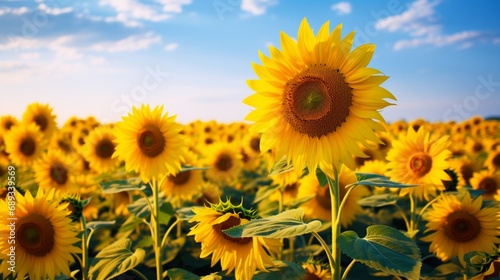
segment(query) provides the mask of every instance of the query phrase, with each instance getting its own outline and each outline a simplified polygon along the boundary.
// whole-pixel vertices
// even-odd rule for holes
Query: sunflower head
[[[79,221],[83,213],[84,208],[90,201],[90,199],[82,200],[80,199],[78,195],[71,195],[69,196],[63,197],[60,202],[61,204],[64,203],[68,203],[68,210],[70,211],[69,218],[74,222],[75,222]]]
[[[23,115],[23,122],[28,123],[33,123],[37,125],[44,136],[44,139],[50,139],[50,138],[57,127],[56,119],[56,115],[52,114],[52,109],[49,104],[31,103],[26,109]]]
[[[315,35],[305,18],[300,25],[296,41],[284,33],[281,33],[281,51],[270,46],[270,58],[258,52],[263,65],[253,64],[254,71],[260,79],[248,81],[248,85],[256,92],[243,101],[256,109],[245,118],[254,122],[249,131],[256,133],[262,133],[259,146],[261,151],[273,150],[276,159],[287,158],[289,165],[292,161],[296,172],[301,173],[305,166],[310,170],[316,170],[320,162],[325,162],[329,166],[333,166],[338,170],[342,162],[352,169],[356,167],[352,156],[365,156],[357,143],[368,146],[367,140],[380,143],[375,131],[384,131],[383,118],[378,111],[391,104],[384,99],[395,99],[392,94],[380,86],[387,78],[380,71],[367,67],[375,49],[373,44],[362,45],[351,51],[355,33],[349,34],[341,40],[342,25],[337,26],[330,34],[328,22],[323,25]]]
[[[22,123],[13,127],[5,136],[5,149],[8,154],[11,161],[15,164],[19,166],[29,167],[40,158],[43,153],[43,135],[35,123],[26,124]]]
[[[220,199],[219,197],[219,203],[215,204],[210,203],[210,208],[220,213],[231,213],[236,214],[242,218],[249,220],[256,219],[260,217],[255,209],[247,209],[243,206],[243,202],[241,202],[237,205],[233,205],[228,197],[225,202]]]

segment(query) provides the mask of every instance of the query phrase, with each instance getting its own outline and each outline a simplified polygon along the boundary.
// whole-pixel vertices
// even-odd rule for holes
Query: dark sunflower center
[[[35,116],[33,120],[40,128],[40,129],[42,132],[46,130],[48,125],[48,121],[45,115],[41,114],[36,116]]]
[[[103,159],[109,159],[113,155],[115,148],[114,144],[113,143],[110,139],[106,138],[99,140],[95,147],[95,154],[99,157]]]
[[[463,177],[466,184],[470,184],[469,182],[473,175],[473,167],[468,164],[464,164],[466,165],[461,166],[460,171]]]
[[[218,170],[221,171],[226,171],[230,170],[233,165],[233,160],[230,155],[225,154],[221,154],[217,157],[215,165]]]
[[[54,246],[54,229],[52,223],[44,216],[37,214],[31,214],[21,219],[20,225],[16,230],[16,238],[23,249],[27,253],[38,257],[42,257],[51,252]]]
[[[61,139],[57,143],[59,148],[64,151],[68,153],[71,151],[71,148],[69,144],[65,141]]]
[[[253,137],[250,141],[250,146],[252,150],[256,152],[260,152],[260,137],[256,136],[257,137]]]
[[[485,177],[487,178],[482,179],[479,184],[479,189],[485,191],[484,194],[488,195],[492,195],[496,193],[498,188],[497,183],[494,179],[490,177]]]
[[[36,144],[34,140],[30,137],[25,137],[20,143],[20,150],[22,154],[29,157],[30,156],[34,154],[36,149]]]
[[[226,240],[241,245],[246,244],[252,241],[252,238],[248,237],[240,238],[234,238],[224,233],[223,231],[232,227],[240,224],[241,220],[240,218],[232,216],[230,216],[227,220],[219,224],[212,225],[212,228],[221,236]]]
[[[325,187],[320,187],[317,192],[315,198],[317,202],[322,208],[326,209],[331,210],[331,198],[329,188],[328,186],[323,186]]]
[[[343,76],[337,71],[324,65],[314,65],[295,76],[292,80],[288,82],[284,90],[284,97],[283,104],[285,120],[297,131],[306,134],[311,137],[319,137],[334,132],[346,119],[349,114],[349,109],[352,104],[352,90],[345,81]]]
[[[4,127],[6,131],[10,130],[11,128],[14,124],[14,122],[10,120],[8,120],[4,123]]]
[[[247,153],[246,154],[244,150],[241,150],[242,161],[243,163],[247,163],[250,159],[250,158]]]
[[[213,143],[214,142],[212,138],[211,137],[207,137],[205,140],[205,144],[209,145]]]
[[[139,134],[137,139],[138,145],[143,154],[148,157],[153,158],[161,154],[165,148],[165,140],[164,136],[158,127],[153,125],[149,125],[144,127],[144,131]]]
[[[444,226],[444,233],[450,238],[457,242],[466,242],[471,240],[478,236],[481,230],[481,226],[477,218],[473,215],[466,212],[458,211],[449,214],[446,218]]]
[[[364,150],[363,152],[369,157],[354,157],[354,160],[357,166],[360,167],[364,165],[366,161],[372,160],[371,159],[374,157],[373,152],[372,152],[369,150]]]
[[[498,153],[493,157],[492,162],[492,164],[496,167],[500,167],[500,153]]]
[[[63,185],[67,182],[68,178],[68,171],[62,164],[58,163],[53,163],[50,167],[50,178],[55,182],[60,185]]]
[[[172,182],[175,185],[179,186],[183,185],[188,182],[191,176],[191,171],[186,171],[180,172],[174,176],[170,175],[168,178],[168,180]]]
[[[424,153],[417,153],[412,156],[409,162],[409,166],[412,171],[417,175],[421,177],[428,173],[431,170],[432,166],[432,158],[428,155]]]
[[[475,152],[479,152],[483,150],[483,145],[479,142],[475,142],[473,146],[473,151]]]

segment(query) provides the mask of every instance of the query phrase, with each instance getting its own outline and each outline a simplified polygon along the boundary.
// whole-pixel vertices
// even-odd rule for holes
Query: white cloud
[[[178,47],[178,43],[169,43],[171,44],[167,44],[164,48],[165,51],[170,52],[176,50]]]
[[[118,41],[104,42],[97,43],[88,48],[93,51],[102,52],[107,52],[111,53],[113,52],[134,51],[146,49],[150,47],[151,45],[161,43],[161,35],[156,35],[152,32],[149,32],[143,35],[133,35],[125,38]]]
[[[277,1],[273,0],[242,0],[241,5],[241,10],[247,12],[252,15],[256,16],[265,14],[267,10],[267,8],[277,3]]]
[[[157,2],[163,5],[163,10],[164,12],[177,13],[181,13],[182,11],[182,6],[185,5],[191,4],[192,1],[190,0],[157,0]]]
[[[20,15],[21,15],[28,12],[28,8],[26,7],[15,8],[3,7],[5,8],[0,8],[0,16],[7,14]]]
[[[338,15],[346,15],[351,13],[352,11],[352,5],[348,2],[338,2],[340,3],[333,4],[331,7],[332,10],[336,11]]]
[[[71,7],[59,8],[52,8],[46,7],[48,6],[43,3],[42,3],[38,5],[38,9],[49,15],[57,16],[63,14],[68,13],[73,11],[73,8]]]
[[[435,17],[436,12],[433,8],[441,2],[438,0],[433,1],[425,0],[416,0],[403,13],[391,16],[378,20],[374,26],[378,29],[393,32],[399,31],[405,33],[410,36],[410,39],[397,40],[393,46],[395,50],[401,50],[407,48],[412,48],[424,45],[428,45],[438,47],[448,46],[449,45],[460,44],[460,50],[474,45],[467,40],[477,37],[481,34],[476,31],[463,31],[452,34],[442,34],[442,25],[438,23]]]

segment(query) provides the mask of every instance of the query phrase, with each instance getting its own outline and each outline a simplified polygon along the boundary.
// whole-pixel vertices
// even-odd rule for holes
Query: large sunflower
[[[463,256],[467,253],[473,251],[479,251],[487,253],[492,253],[495,249],[495,244],[500,243],[500,239],[496,236],[500,235],[500,226],[499,207],[485,208],[482,207],[482,197],[480,196],[475,199],[471,198],[469,192],[463,191],[459,196],[443,194],[432,206],[432,209],[424,216],[428,220],[426,232],[434,232],[421,239],[426,242],[431,242],[430,249],[437,257],[444,261],[447,261],[454,257],[458,257],[461,262],[464,263]]]
[[[314,195],[312,199],[300,206],[304,211],[305,216],[312,219],[316,219],[316,218],[327,221],[331,221],[331,198],[328,186],[321,187],[320,183],[317,178],[316,174],[310,173],[301,179],[301,183],[298,192],[297,197],[302,198]],[[368,188],[364,186],[358,186],[352,190],[345,203],[341,213],[341,224],[344,228],[350,226],[355,219],[357,215],[363,213],[363,208],[356,201],[371,194]],[[347,191],[346,186],[356,182],[357,180],[354,172],[343,166],[342,166],[339,173],[339,189],[340,201],[343,200]]]
[[[175,116],[168,116],[168,114],[163,114],[163,106],[157,106],[152,111],[148,105],[142,105],[140,109],[134,107],[132,113],[122,118],[122,121],[117,123],[114,130],[116,147],[113,156],[125,161],[125,166],[127,171],[132,170],[139,173],[143,181],[148,182],[154,177],[158,178],[163,175],[176,174],[181,168],[181,162],[187,150],[185,138],[180,133],[182,126],[175,122]]]
[[[43,134],[45,139],[50,139],[53,133],[57,129],[56,116],[52,112],[52,108],[48,105],[50,104],[31,103],[26,109],[24,113],[22,118],[23,122],[28,123],[35,123]]]
[[[338,25],[330,34],[328,21],[323,25],[315,36],[306,19],[300,25],[296,41],[281,32],[281,51],[270,46],[270,58],[259,52],[263,65],[253,64],[253,68],[260,80],[248,80],[248,85],[256,93],[243,100],[246,104],[256,108],[245,119],[256,122],[250,127],[251,132],[262,133],[260,144],[260,151],[274,150],[277,161],[286,155],[289,163],[292,161],[296,170],[299,174],[305,166],[314,171],[322,160],[329,166],[339,167],[342,162],[352,169],[356,168],[352,156],[364,156],[357,142],[367,146],[367,140],[380,143],[374,131],[385,131],[382,124],[384,120],[378,110],[390,105],[384,98],[395,99],[391,93],[379,85],[389,78],[376,69],[367,67],[375,49],[374,44],[364,44],[350,52],[354,37],[354,31],[341,40],[342,25]]]
[[[277,239],[272,239],[260,237],[256,237],[234,238],[227,235],[222,231],[237,225],[246,223],[255,217],[255,212],[246,210],[240,206],[234,206],[229,203],[220,202],[218,205],[212,205],[210,209],[206,207],[202,208],[196,207],[192,209],[195,215],[189,222],[191,223],[196,222],[197,224],[192,227],[188,235],[194,235],[195,241],[201,243],[201,252],[200,257],[205,258],[212,254],[211,266],[216,264],[220,259],[222,270],[227,270],[227,274],[235,269],[235,280],[251,280],[257,268],[267,272],[265,265],[274,265],[267,252],[275,254],[281,246],[281,242]]]
[[[29,124],[20,124],[13,127],[5,136],[5,147],[6,151],[9,155],[10,160],[15,164],[26,168],[30,166],[42,155],[43,151],[42,142],[43,136],[36,124],[33,123]]]
[[[17,201],[15,215],[16,220],[15,229],[15,259],[16,263],[15,268],[17,274],[15,279],[23,279],[27,275],[31,279],[53,279],[61,274],[70,275],[69,265],[74,261],[71,253],[80,253],[80,248],[72,245],[79,241],[75,227],[68,216],[71,212],[67,210],[68,203],[61,203],[53,199],[49,199],[41,188],[34,199],[29,191],[23,196],[17,193],[16,197]],[[10,234],[10,229],[8,225],[9,218],[13,218],[9,212],[7,202],[0,200],[0,243],[1,260],[0,271],[5,276],[9,275],[7,259],[11,244],[7,241]]]
[[[448,137],[444,136],[438,139],[432,139],[424,127],[420,127],[418,131],[409,128],[407,134],[392,142],[393,149],[388,152],[387,159],[389,161],[387,165],[389,175],[391,180],[407,184],[419,184],[417,187],[401,189],[400,195],[413,194],[419,199],[429,200],[429,195],[436,196],[436,191],[445,189],[442,180],[450,180],[445,171],[449,166],[448,159],[450,155]]]
[[[111,171],[118,165],[120,161],[112,156],[115,150],[115,145],[114,141],[115,137],[111,126],[100,126],[91,131],[86,138],[85,145],[83,148],[84,158],[88,161],[91,168],[99,173],[105,173]]]
[[[478,190],[484,190],[483,198],[491,200],[500,188],[500,172],[496,172],[485,170],[479,172],[475,172],[473,176],[470,180],[471,188]]]
[[[58,192],[67,193],[72,193],[76,192],[73,176],[74,174],[71,159],[66,156],[59,150],[52,150],[43,156],[41,160],[37,162],[34,166],[36,180],[39,184],[40,187],[46,191],[53,189]]]

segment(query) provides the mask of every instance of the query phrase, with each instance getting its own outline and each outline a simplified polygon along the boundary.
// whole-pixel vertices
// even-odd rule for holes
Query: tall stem
[[[409,227],[408,232],[413,238],[414,234],[415,226],[416,213],[416,205],[414,196],[411,192],[409,195],[410,203],[410,229]]]
[[[153,208],[151,212],[151,222],[153,234],[154,247],[155,255],[156,266],[157,280],[161,280],[163,272],[162,264],[161,247],[160,227],[159,218],[159,188],[157,178],[153,178],[152,182],[153,202]]]
[[[89,269],[88,260],[88,249],[87,242],[89,238],[86,226],[86,220],[83,214],[82,214],[80,219],[83,232],[82,245],[82,259],[81,263],[82,275],[82,279],[88,279],[88,267]]]
[[[341,266],[340,257],[341,259],[340,251],[337,246],[337,238],[340,234],[341,229],[340,216],[340,211],[339,213],[340,205],[339,175],[338,170],[333,166],[334,176],[333,180],[330,178],[328,178],[328,182],[330,194],[331,207],[332,229],[332,254],[334,265],[331,269],[332,269],[332,279],[337,280],[341,280]]]

